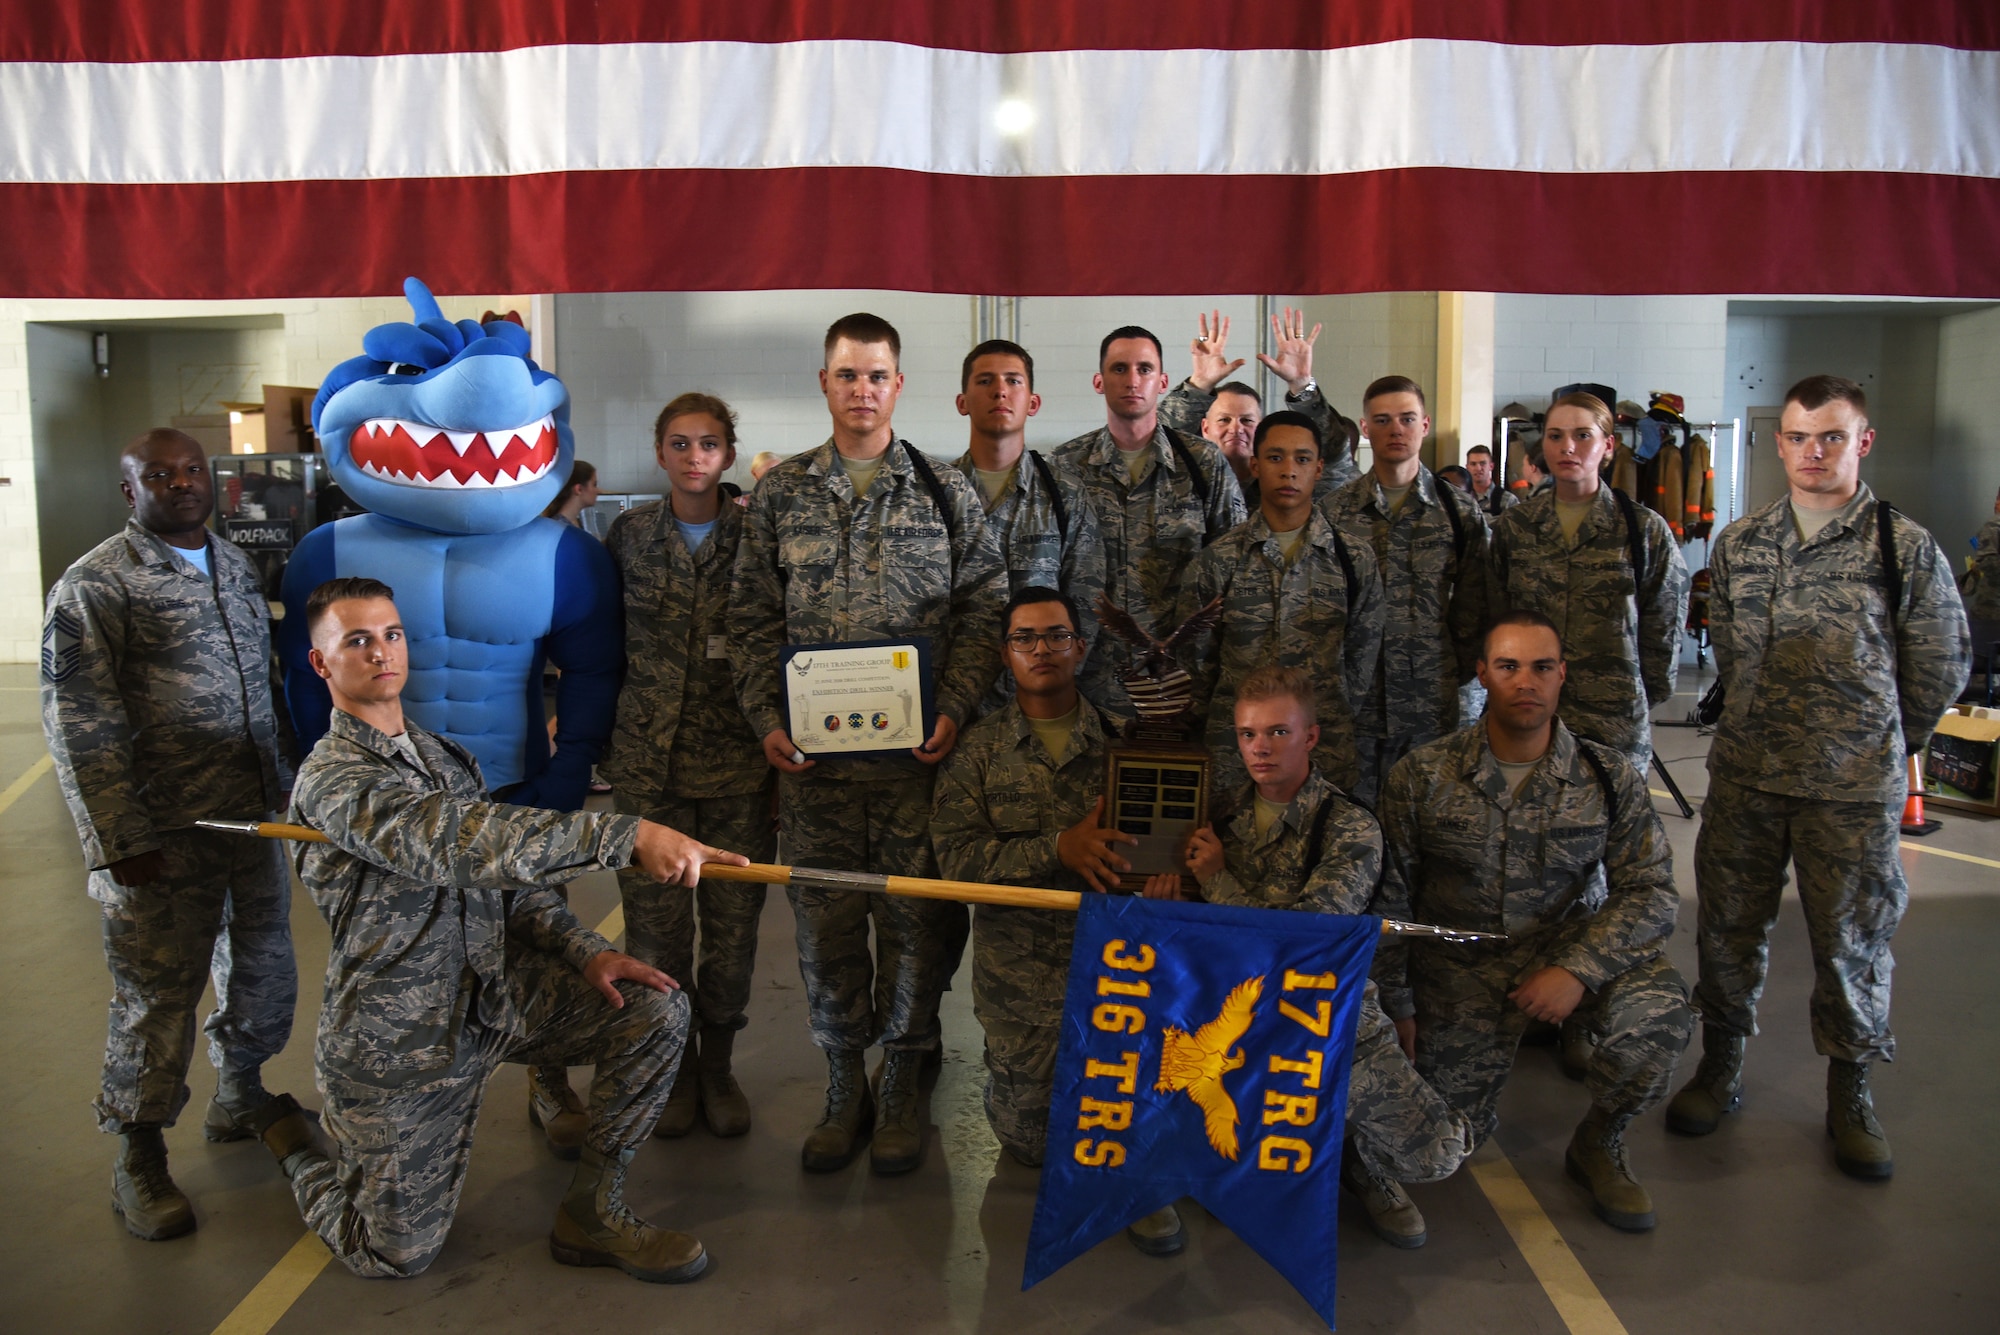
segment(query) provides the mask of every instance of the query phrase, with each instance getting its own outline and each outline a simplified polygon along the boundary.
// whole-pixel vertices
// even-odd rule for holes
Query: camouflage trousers
[[[1358,780],[1349,795],[1372,812],[1376,807],[1388,774],[1402,758],[1418,747],[1436,739],[1440,734],[1420,732],[1381,736],[1360,733],[1355,739],[1358,756]]]
[[[1544,937],[1503,948],[1463,947],[1411,951],[1410,973],[1418,1028],[1417,1072],[1472,1124],[1475,1148],[1498,1124],[1497,1104],[1529,1018],[1506,994],[1545,964],[1554,950]],[[1611,979],[1594,995],[1588,992],[1571,1017],[1589,1032],[1595,1043],[1585,1082],[1593,1103],[1611,1114],[1637,1117],[1667,1095],[1677,1061],[1693,1031],[1685,981],[1662,954]]]
[[[1900,793],[1880,802],[1837,802],[1767,793],[1712,776],[1696,845],[1699,976],[1694,998],[1704,1024],[1745,1039],[1757,1033],[1756,1010],[1768,969],[1770,932],[1780,910],[1788,861],[1795,873],[1816,976],[1809,1011],[1814,1046],[1821,1055],[1864,1064],[1894,1058],[1895,1044],[1889,1021],[1893,936],[1907,908],[1908,889],[1899,855]]]
[[[813,1042],[826,1051],[857,1051],[879,1042],[884,1048],[921,1051],[940,1046],[938,1008],[957,946],[964,940],[966,905],[857,891],[833,891],[789,888]],[[932,877],[936,866],[928,835],[933,775],[927,772],[865,782],[784,774],[779,781],[781,822],[789,853],[797,865],[824,869]],[[868,934],[872,921],[875,941],[872,952]]]
[[[1375,983],[1367,984],[1356,1028],[1354,1054],[1349,1078],[1346,1126],[1359,1154],[1376,1172],[1401,1182],[1421,1183],[1441,1180],[1451,1175],[1475,1146],[1474,1129],[1469,1119],[1420,1076],[1399,1045],[1391,1022],[1381,1009]]]
[[[205,985],[212,979],[218,1004],[205,1023],[211,1061],[220,1072],[248,1074],[282,1050],[290,1036],[298,990],[289,919],[291,884],[279,843],[185,829],[160,835],[165,874],[152,884],[121,888],[106,870],[89,874],[89,893],[101,906],[106,959],[113,982],[100,1096],[94,1101],[100,1129],[117,1135],[134,1126],[172,1126],[191,1095],[186,1081],[195,1046],[196,1014]]]
[[[628,953],[674,977],[688,996],[699,1028],[743,1029],[753,979],[760,921],[767,893],[767,886],[704,880],[697,889],[659,884],[635,866],[618,871]],[[615,810],[660,823],[717,848],[744,854],[753,862],[772,862],[776,855],[769,788],[743,795],[698,799],[641,791],[621,783],[615,794]],[[699,962],[695,949],[699,919]]]
[[[661,993],[625,981],[617,985],[627,1004],[616,1009],[561,958],[529,951],[518,962],[510,951],[509,970],[521,996],[525,1035],[508,1035],[467,1020],[449,1067],[364,1082],[319,1072],[324,1128],[336,1147],[333,1158],[312,1154],[293,1176],[292,1188],[306,1223],[353,1273],[370,1278],[407,1277],[424,1272],[444,1246],[464,1183],[478,1114],[488,1080],[503,1061],[542,1066],[596,1065],[589,1093],[588,1144],[612,1156],[645,1142],[665,1105],[687,1038],[691,1006],[680,992]]]
[[[1057,911],[980,904],[974,911],[972,992],[975,1015],[984,1030],[984,1058],[988,1074],[983,1103],[996,1139],[1020,1157],[1038,1162],[1044,1153],[1076,915]]]

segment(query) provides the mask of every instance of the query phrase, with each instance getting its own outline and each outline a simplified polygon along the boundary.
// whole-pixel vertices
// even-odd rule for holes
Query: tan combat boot
[[[1377,1171],[1350,1148],[1342,1164],[1342,1183],[1359,1198],[1367,1213],[1372,1233],[1391,1246],[1403,1249],[1421,1248],[1427,1240],[1427,1229],[1424,1217],[1408,1196],[1401,1183]]]
[[[256,1133],[251,1124],[252,1115],[272,1097],[262,1085],[260,1067],[250,1067],[243,1071],[219,1071],[217,1090],[208,1107],[203,1122],[203,1136],[211,1143],[235,1142],[254,1138]]]
[[[1893,1161],[1890,1145],[1874,1111],[1868,1084],[1867,1066],[1838,1059],[1829,1060],[1827,1088],[1828,1100],[1827,1129],[1834,1142],[1836,1164],[1843,1172],[1858,1179],[1877,1181],[1892,1177]]]
[[[612,1266],[649,1283],[681,1283],[696,1279],[707,1270],[709,1259],[700,1241],[691,1235],[657,1228],[634,1215],[624,1204],[622,1193],[625,1171],[636,1151],[630,1149],[608,1156],[585,1144],[581,1149],[577,1171],[558,1211],[549,1241],[553,1259],[570,1266]]]
[[[733,1042],[737,1031],[727,1028],[706,1026],[700,1036],[698,1069],[699,1099],[703,1117],[713,1135],[724,1138],[741,1136],[747,1133],[752,1123],[751,1110],[744,1092],[732,1073]]]
[[[885,1053],[879,1076],[876,1125],[870,1150],[872,1171],[879,1175],[898,1175],[914,1171],[921,1163],[924,1139],[920,1105],[921,1100],[920,1081],[925,1053],[891,1049]]]
[[[1149,1256],[1168,1257],[1180,1253],[1185,1247],[1185,1228],[1175,1205],[1169,1205],[1144,1217],[1127,1227],[1127,1236],[1136,1249]]]
[[[143,1240],[156,1241],[180,1237],[195,1230],[196,1220],[189,1200],[170,1177],[162,1129],[156,1126],[133,1126],[122,1134],[123,1147],[114,1167],[112,1204],[130,1233]]]
[[[308,1161],[325,1159],[317,1147],[309,1116],[289,1093],[271,1097],[251,1115],[250,1129],[272,1153],[289,1182]]]
[[[1630,1174],[1622,1135],[1630,1116],[1613,1114],[1594,1106],[1574,1133],[1564,1159],[1568,1175],[1591,1193],[1594,1212],[1608,1224],[1623,1231],[1640,1232],[1652,1230],[1656,1222],[1651,1196]]]
[[[531,1125],[542,1132],[552,1153],[560,1159],[573,1161],[578,1159],[588,1125],[588,1117],[582,1102],[569,1084],[566,1067],[529,1067],[529,1120]]]
[[[1742,1073],[1746,1044],[1746,1039],[1705,1026],[1703,1032],[1703,1054],[1694,1077],[1668,1104],[1665,1115],[1666,1127],[1677,1133],[1690,1136],[1708,1135],[1716,1130],[1723,1116],[1741,1108]]]
[[[684,1137],[691,1132],[700,1113],[700,1093],[698,1071],[699,1043],[692,1030],[683,1051],[669,1099],[656,1123],[653,1133],[656,1137],[673,1139]]]
[[[874,1118],[874,1105],[867,1086],[864,1054],[860,1051],[842,1050],[828,1052],[829,1080],[826,1105],[821,1121],[808,1135],[802,1149],[802,1166],[809,1172],[833,1172],[848,1165],[867,1141]]]

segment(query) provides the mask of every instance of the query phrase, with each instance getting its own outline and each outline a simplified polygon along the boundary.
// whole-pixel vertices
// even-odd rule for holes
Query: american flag
[[[1737,0],[1699,4],[1626,0],[1001,0],[997,3],[812,0],[0,0],[0,296],[263,297],[392,293],[410,272],[453,292],[871,287],[1029,295],[1457,289],[1548,292],[1720,292],[2000,296],[2000,5],[1990,0]]]

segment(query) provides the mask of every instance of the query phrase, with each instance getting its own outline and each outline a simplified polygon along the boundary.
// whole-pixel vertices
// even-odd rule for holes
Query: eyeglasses
[[[1052,652],[1064,652],[1071,648],[1078,638],[1074,630],[1058,629],[1046,632],[1020,631],[1011,632],[1005,636],[1005,643],[1016,652],[1025,653],[1033,652],[1039,642],[1045,641]]]

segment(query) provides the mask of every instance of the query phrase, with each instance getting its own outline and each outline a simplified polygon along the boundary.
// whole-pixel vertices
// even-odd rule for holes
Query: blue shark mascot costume
[[[330,577],[369,576],[391,584],[408,634],[410,670],[402,705],[419,726],[451,737],[473,752],[491,789],[517,804],[575,810],[584,800],[590,773],[611,731],[622,660],[622,625],[615,567],[600,543],[571,525],[539,516],[567,481],[574,453],[566,388],[528,358],[529,334],[513,322],[446,321],[428,288],[414,277],[404,284],[416,321],[376,326],[363,337],[364,355],[336,366],[318,391],[312,417],[333,478],[367,513],[316,528],[300,543],[285,573],[280,641],[290,707],[301,745],[309,748],[328,730],[331,702],[324,684],[308,666],[304,608],[311,590]],[[544,722],[542,672],[545,661],[562,669],[557,702],[558,730],[551,756]]]

